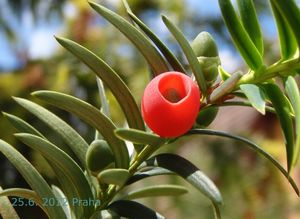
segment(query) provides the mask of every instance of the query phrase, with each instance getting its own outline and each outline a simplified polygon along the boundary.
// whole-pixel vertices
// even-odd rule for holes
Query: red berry
[[[146,87],[143,95],[141,108],[143,117],[146,123],[151,130],[162,137],[176,137],[181,135],[188,131],[193,125],[199,112],[200,102],[200,92],[197,85],[195,83],[191,78],[184,74],[179,72],[165,72],[154,78]]]

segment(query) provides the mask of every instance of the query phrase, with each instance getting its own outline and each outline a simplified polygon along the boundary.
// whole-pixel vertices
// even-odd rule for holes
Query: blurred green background
[[[0,5],[0,110],[13,114],[25,119],[53,141],[60,143],[46,126],[15,103],[10,96],[17,96],[31,99],[30,92],[41,89],[49,89],[74,95],[99,107],[99,100],[95,77],[85,66],[56,43],[53,35],[67,37],[85,46],[95,52],[117,71],[127,84],[138,102],[149,79],[149,69],[140,54],[120,32],[93,11],[84,0],[1,0]],[[242,144],[233,141],[212,137],[195,137],[183,139],[163,149],[178,153],[189,159],[213,179],[220,189],[224,199],[223,218],[238,219],[293,219],[300,218],[300,207],[298,198],[286,181],[269,163]],[[231,73],[238,69],[245,69],[240,56],[234,49],[219,10],[217,0],[208,1],[204,0],[128,0],[133,12],[147,24],[175,53],[185,64],[186,62],[180,49],[160,19],[161,14],[165,14],[179,26],[189,40],[193,40],[198,33],[205,30],[212,34],[217,43],[223,67]],[[221,109],[211,128],[228,131],[248,137],[263,147],[285,165],[285,152],[282,136],[276,119],[271,113],[263,117],[252,109],[227,107]],[[142,199],[140,201],[147,204],[171,219],[206,219],[213,218],[210,202],[194,189],[190,187],[190,193],[179,198],[164,198]],[[267,1],[255,1],[265,40],[265,63],[273,63],[279,58],[279,49],[276,28]],[[56,183],[53,172],[45,163],[42,157],[18,142],[13,137],[14,129],[1,114],[0,119],[0,138],[14,145],[30,160],[49,182]],[[18,187],[29,187],[4,157],[0,154],[0,184],[3,188]],[[72,115],[56,109],[47,107],[73,126],[90,143],[94,137],[94,131]],[[124,126],[124,118],[118,105],[108,90],[107,92],[113,121],[119,126]],[[22,218],[46,218],[38,208],[28,207],[18,207],[18,212]],[[126,17],[125,11],[120,0],[94,0]],[[148,184],[160,182],[184,183],[181,179],[172,177],[158,177],[133,185],[134,188]],[[295,168],[291,174],[300,185],[299,168]]]

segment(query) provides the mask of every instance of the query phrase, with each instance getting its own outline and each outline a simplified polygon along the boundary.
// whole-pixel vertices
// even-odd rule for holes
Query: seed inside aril
[[[164,98],[173,103],[177,103],[178,102],[182,99],[179,94],[177,90],[173,88],[168,88],[170,89],[165,90],[163,93]]]

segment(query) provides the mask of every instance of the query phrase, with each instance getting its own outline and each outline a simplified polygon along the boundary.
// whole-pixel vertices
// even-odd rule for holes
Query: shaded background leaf
[[[115,212],[121,216],[130,218],[134,219],[138,219],[142,218],[147,219],[163,219],[164,217],[160,215],[160,214],[149,208],[137,202],[125,200],[120,200],[114,202],[108,206],[108,209],[110,209]]]

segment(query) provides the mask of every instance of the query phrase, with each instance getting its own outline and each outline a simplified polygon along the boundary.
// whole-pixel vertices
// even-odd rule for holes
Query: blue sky
[[[23,49],[28,52],[28,56],[31,60],[50,57],[53,53],[58,47],[58,46],[53,36],[57,34],[63,30],[64,26],[64,22],[57,17],[54,17],[47,21],[39,22],[34,22],[33,18],[30,12],[26,11],[21,15],[21,19],[16,18],[16,17],[3,1],[0,4],[0,13],[3,13],[4,17],[9,20],[8,24],[17,33],[17,38],[14,42],[9,42],[0,27],[0,71],[7,71],[15,69],[19,67],[18,65],[21,64],[16,51],[24,51]],[[72,7],[68,4],[65,11],[67,14],[72,12]]]

